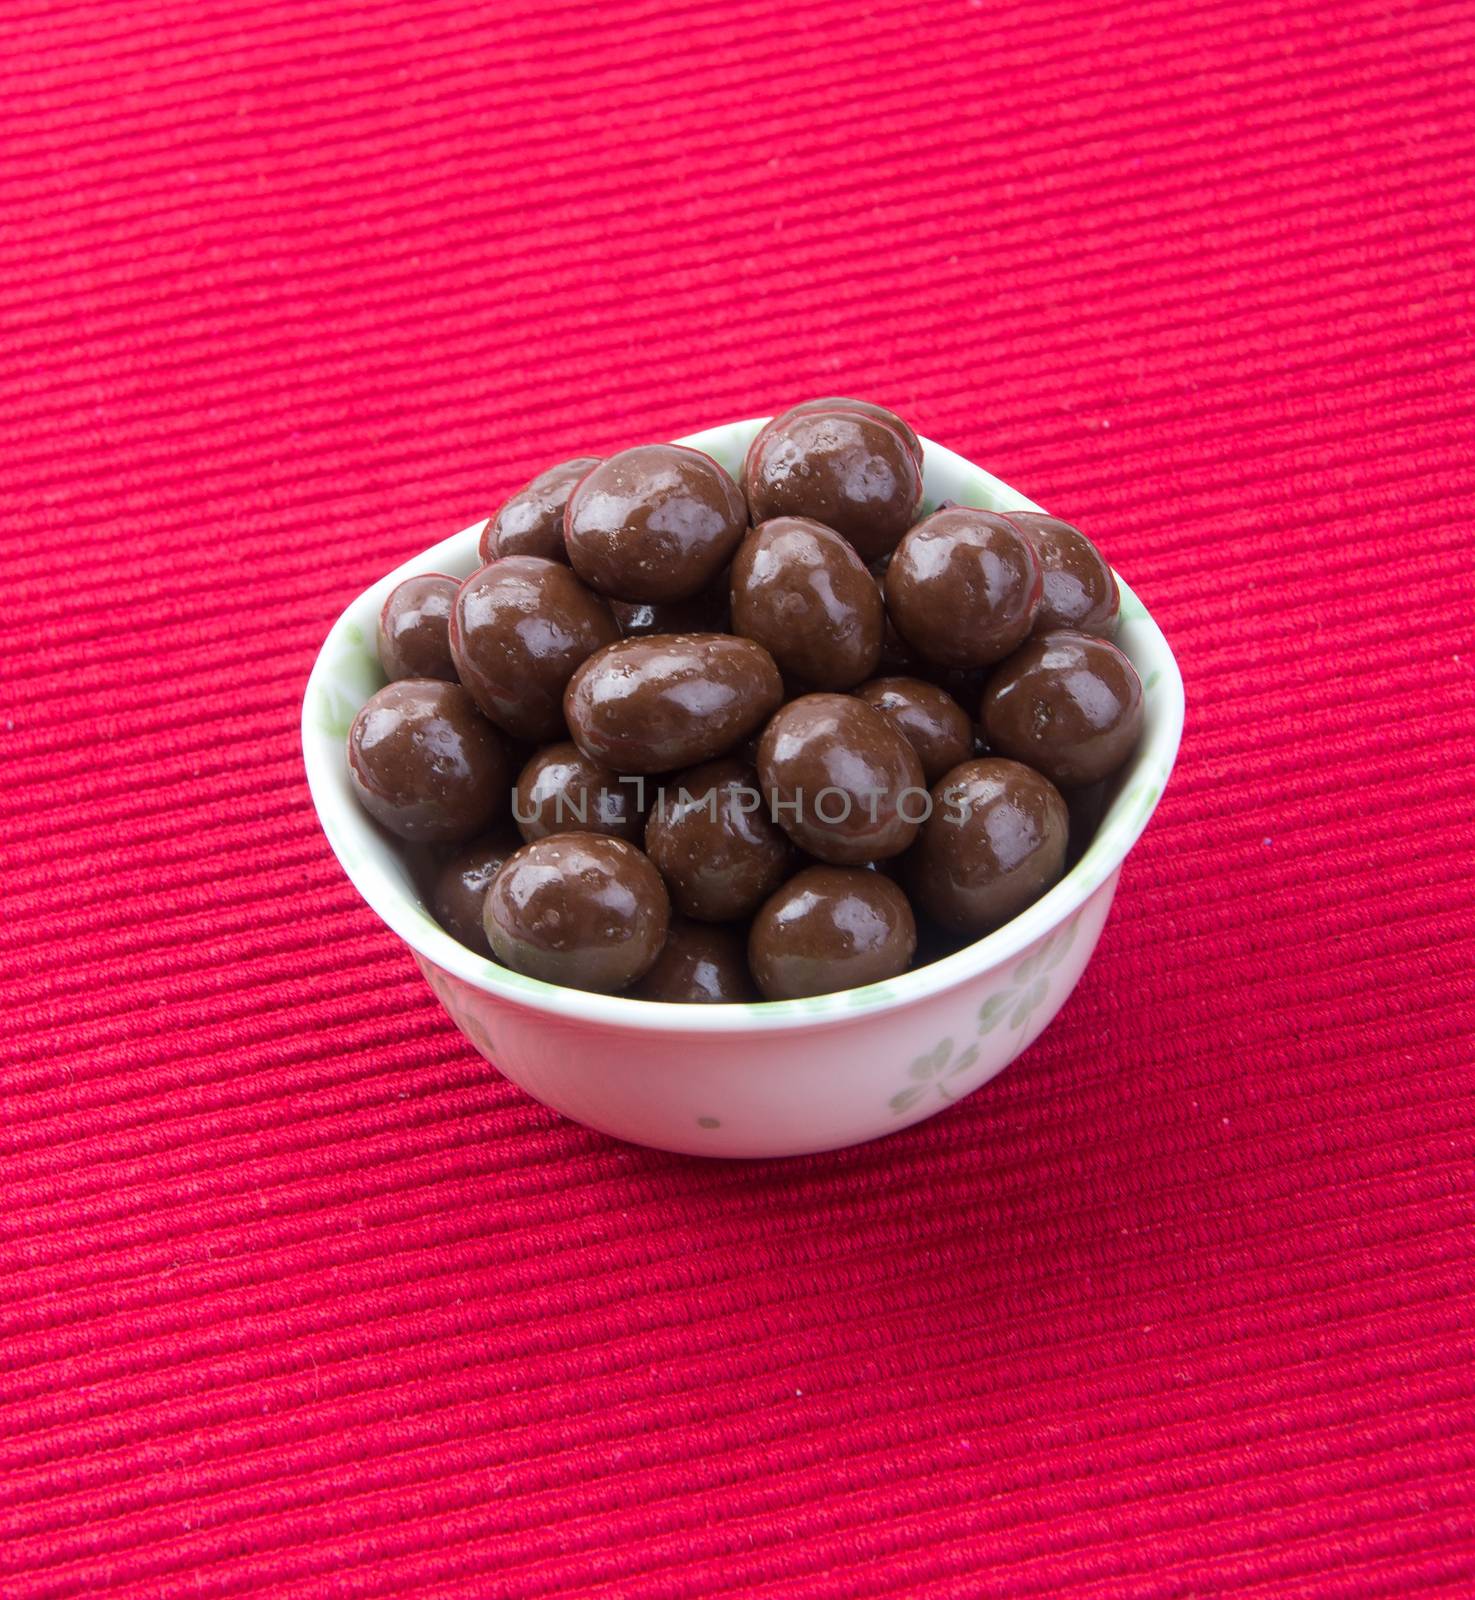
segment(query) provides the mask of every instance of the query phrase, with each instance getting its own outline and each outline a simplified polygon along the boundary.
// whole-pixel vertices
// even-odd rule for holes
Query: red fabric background
[[[1475,942],[1475,560],[1470,368],[1473,15],[1468,4],[1139,5],[782,3],[186,6],[6,6],[0,293],[4,916],[0,1174],[0,1595],[38,1596],[1401,1595],[1475,1583],[1475,1124],[1470,963]],[[916,1131],[837,1156],[750,1167],[626,1149],[557,1120],[497,1079],[448,1026],[406,956],[341,879],[308,811],[294,727],[313,648],[344,601],[385,568],[478,516],[538,466],[838,391],[874,396],[1094,532],[1157,613],[1184,663],[1191,718],[1179,772],[1127,875],[1100,953],[1055,1028],[996,1085]]]

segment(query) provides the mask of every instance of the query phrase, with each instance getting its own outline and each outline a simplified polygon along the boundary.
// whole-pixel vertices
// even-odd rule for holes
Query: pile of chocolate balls
[[[1133,665],[1114,644],[1119,594],[1110,568],[1082,532],[1050,516],[947,505],[922,518],[922,446],[902,418],[868,402],[831,398],[798,405],[761,429],[736,481],[713,458],[683,445],[649,445],[554,466],[506,500],[484,529],[480,569],[463,581],[431,572],[400,583],[382,608],[378,655],[389,681],[359,711],[347,739],[350,780],[366,812],[410,848],[429,910],[457,940],[516,971],[564,986],[674,1003],[795,999],[885,980],[1000,927],[1056,883],[1099,817],[1103,783],[1127,761],[1141,733],[1142,689]]]

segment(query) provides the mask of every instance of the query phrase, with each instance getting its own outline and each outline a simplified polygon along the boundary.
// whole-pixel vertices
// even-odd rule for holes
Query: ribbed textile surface
[[[0,1596],[297,1596],[1405,1596],[1475,1586],[1475,478],[1471,346],[1474,13],[1466,3],[867,5],[848,0],[268,6],[11,2],[0,69],[4,913],[0,930]],[[1129,869],[1099,953],[1055,1027],[995,1084],[917,1130],[835,1156],[746,1166],[664,1157],[571,1127],[503,1083],[451,1029],[408,957],[342,879],[308,808],[295,725],[313,650],[343,603],[385,569],[476,518],[539,467],[837,392],[874,397],[1092,532],[1158,616],[1182,660],[1191,711],[1180,768]]]

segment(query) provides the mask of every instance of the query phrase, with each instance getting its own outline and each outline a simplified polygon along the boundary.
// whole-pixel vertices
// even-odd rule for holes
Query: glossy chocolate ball
[[[625,777],[590,759],[571,742],[565,741],[543,747],[522,767],[513,795],[513,819],[524,841],[529,842],[557,833],[584,832],[610,835],[638,845],[644,834],[647,782],[642,776]]]
[[[565,540],[573,567],[590,587],[607,596],[630,602],[669,603],[690,598],[708,587],[728,565],[748,525],[747,507],[736,483],[714,459],[689,447],[664,444],[627,449],[604,461],[583,479],[570,499],[565,516]]]
[[[851,696],[814,693],[789,702],[769,722],[759,743],[758,770],[770,813],[798,846],[825,863],[859,865],[897,855],[912,843],[928,801],[922,768],[911,746],[875,708]]]
[[[674,906],[686,916],[704,921],[727,921],[750,916],[784,879],[793,855],[789,839],[769,816],[754,768],[739,760],[723,758],[668,777],[652,809],[645,833],[645,849],[664,878]]]
[[[1001,754],[1029,764],[1061,788],[1083,787],[1110,776],[1124,764],[1137,744],[1143,720],[1142,685],[1133,664],[1113,643],[1089,635],[1059,631],[1031,639],[992,673],[982,699],[981,719],[991,747]]]
[[[479,548],[483,563],[507,556],[531,556],[566,563],[568,559],[564,541],[564,516],[568,500],[578,482],[600,463],[598,457],[577,457],[559,464],[539,474],[502,504],[482,533]]]
[[[781,422],[795,415],[842,412],[858,412],[892,427],[903,439],[919,463],[923,461],[923,450],[921,442],[911,425],[895,412],[871,402],[844,397],[826,397],[800,403],[773,420]]]
[[[426,573],[404,580],[392,590],[380,612],[377,636],[377,655],[387,678],[393,681],[408,678],[434,678],[449,682],[458,682],[449,644],[449,621],[459,581],[444,574]]]
[[[920,465],[903,437],[885,422],[857,412],[794,413],[765,427],[754,440],[744,466],[744,487],[755,523],[784,515],[811,518],[838,532],[855,547],[864,562],[870,563],[895,548],[913,520],[922,495]]]
[[[1030,538],[1043,572],[1043,598],[1033,626],[1036,633],[1067,629],[1110,639],[1115,635],[1119,621],[1120,595],[1115,576],[1096,546],[1075,526],[1040,512],[1010,511],[1006,516]]]
[[[849,689],[873,672],[879,659],[885,623],[884,607],[875,581],[849,542],[822,524],[800,517],[779,517],[758,525],[742,542],[731,566],[732,630],[765,646],[787,679],[815,689]]]
[[[666,940],[653,966],[627,991],[632,998],[671,1003],[747,1003],[760,999],[747,965],[745,929],[692,921],[672,916]]]
[[[686,634],[628,638],[609,645],[583,664],[570,681],[565,698],[566,721],[575,743],[593,759],[623,773],[648,773],[677,770],[729,752],[765,721],[783,700],[783,682],[770,654],[751,640],[731,636]]]
[[[502,557],[461,584],[451,616],[450,641],[458,675],[490,720],[512,736],[540,743],[565,736],[562,704],[564,691],[577,666],[620,634],[606,602],[586,588],[566,566],[533,556]]]
[[[916,946],[916,924],[906,894],[886,875],[857,868],[814,866],[795,875],[766,902],[752,923],[748,945],[749,966],[763,996],[770,1000],[796,999],[848,989],[893,978],[908,969]]]
[[[656,961],[666,937],[670,905],[660,875],[642,852],[627,842],[604,835],[571,833],[554,835],[523,846],[500,868],[485,897],[484,925],[494,956],[514,971],[576,989],[615,993],[644,975]]]
[[[932,810],[906,863],[906,881],[918,906],[943,928],[978,936],[1002,925],[1040,897],[1063,873],[1068,837],[1068,812],[1060,792],[1038,772],[1011,760],[990,757],[965,762],[943,778],[932,790]]]
[[[858,698],[873,706],[912,747],[921,765],[925,781],[929,786],[973,753],[973,728],[968,712],[940,686],[914,677],[890,676],[870,680],[855,691]]]
[[[438,922],[459,941],[483,956],[492,956],[483,921],[485,895],[492,879],[508,858],[520,847],[522,840],[512,827],[503,825],[459,847],[439,864],[432,883],[429,898],[430,910]]]
[[[962,507],[933,513],[904,537],[885,574],[886,609],[901,636],[926,659],[948,668],[978,668],[1003,659],[1029,635],[1043,591],[1041,568],[1030,540],[1005,517]]]
[[[363,808],[391,832],[411,842],[462,842],[483,831],[507,811],[509,769],[502,740],[461,685],[433,679],[403,679],[383,687],[358,711],[347,738],[350,781]]]

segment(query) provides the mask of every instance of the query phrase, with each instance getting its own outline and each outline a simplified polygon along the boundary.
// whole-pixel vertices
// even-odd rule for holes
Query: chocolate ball
[[[790,408],[774,420],[779,423],[793,416],[819,413],[858,412],[892,427],[903,439],[920,465],[923,459],[923,449],[920,439],[909,423],[895,412],[871,402],[844,397],[827,397],[804,402]]]
[[[652,809],[645,831],[645,849],[664,878],[674,906],[686,916],[704,921],[726,921],[750,916],[784,879],[793,854],[786,834],[770,819],[754,768],[739,760],[723,758],[676,774],[666,781]]]
[[[854,411],[792,414],[766,426],[755,439],[745,462],[743,484],[755,523],[781,516],[810,517],[844,536],[868,564],[894,548],[911,523],[921,499],[922,481],[918,461],[901,435],[887,423]]]
[[[906,863],[906,880],[917,905],[942,927],[953,932],[980,935],[1002,925],[1032,903],[1059,879],[1064,869],[1069,827],[1066,803],[1054,786],[1036,771],[1011,760],[991,757],[965,762],[944,777],[932,790],[932,810]]]
[[[354,719],[347,739],[350,782],[364,810],[393,833],[412,842],[461,842],[484,830],[506,811],[508,768],[503,742],[462,686],[434,679],[403,679],[383,687],[365,703]]]
[[[948,668],[982,667],[1002,659],[1028,636],[1042,598],[1042,574],[1031,541],[1007,519],[991,513],[961,507],[933,513],[909,532],[898,547],[885,575],[887,613],[904,639],[927,659]]]
[[[570,681],[564,702],[568,726],[576,744],[593,759],[623,773],[647,773],[677,770],[728,752],[762,724],[783,700],[782,680],[770,654],[751,640],[718,634],[686,634],[627,638],[607,646],[583,664]]]
[[[652,967],[628,991],[632,998],[672,1003],[747,1003],[760,999],[748,968],[746,954],[746,930],[672,917],[664,944]]]
[[[839,991],[891,979],[908,969],[916,946],[916,924],[906,895],[889,877],[863,869],[815,866],[796,874],[765,903],[752,923],[748,944],[748,963],[763,997],[770,1000],[787,1000]]]
[[[1142,685],[1133,664],[1113,643],[1089,635],[1060,631],[1032,638],[991,674],[982,699],[981,719],[990,744],[995,751],[1034,767],[1062,789],[1085,786],[1110,776],[1128,760],[1140,736],[1143,716]]]
[[[568,558],[564,540],[564,516],[568,499],[578,482],[600,462],[598,457],[587,456],[570,459],[544,471],[502,503],[482,533],[478,549],[484,564],[506,556],[532,556],[567,564]]]
[[[434,678],[449,682],[458,682],[449,644],[449,620],[459,581],[444,574],[426,573],[404,580],[391,591],[381,610],[378,624],[377,651],[382,670],[391,681],[409,678]]]
[[[787,679],[815,689],[848,689],[874,671],[880,655],[886,614],[877,585],[851,545],[831,529],[802,517],[779,517],[758,525],[742,542],[731,566],[732,631],[757,641],[768,650]]]
[[[451,935],[479,954],[490,957],[492,952],[484,929],[483,914],[486,891],[497,871],[523,843],[514,829],[505,824],[461,846],[439,864],[431,886],[429,905],[433,916]]]
[[[586,583],[602,594],[630,602],[669,603],[693,597],[712,583],[730,561],[747,527],[747,508],[737,484],[713,458],[688,447],[664,444],[627,449],[605,460],[581,481],[569,501],[565,517],[565,540],[572,565]]]
[[[1047,514],[1013,510],[1005,515],[1030,538],[1043,572],[1043,598],[1034,622],[1035,633],[1067,629],[1110,639],[1116,634],[1119,619],[1120,595],[1115,576],[1096,546],[1077,528]]]
[[[522,769],[513,794],[513,819],[524,841],[529,842],[557,833],[582,832],[605,834],[639,844],[644,834],[646,781],[641,776],[626,778],[584,755],[573,742],[565,741],[543,747]]]
[[[605,601],[586,588],[566,566],[534,556],[503,557],[469,577],[460,587],[451,616],[450,642],[458,675],[491,721],[514,737],[540,742],[563,738],[565,730],[562,707],[563,693],[576,668],[590,655],[619,637],[619,629]]]
[[[897,855],[912,843],[928,800],[921,765],[911,746],[874,707],[850,696],[815,693],[792,701],[775,714],[763,732],[758,751],[759,778],[772,815],[798,846],[825,863],[859,865]]]
[[[973,753],[973,732],[970,717],[956,700],[941,687],[917,678],[904,676],[888,676],[870,680],[855,691],[857,697],[875,708],[909,744],[917,755],[927,784],[933,783]]]
[[[669,901],[659,874],[641,850],[621,839],[586,833],[565,833],[528,843],[512,855],[493,879],[485,898],[484,927],[495,957],[514,971],[575,989],[614,993],[643,976],[653,965],[665,941],[669,916]]]

